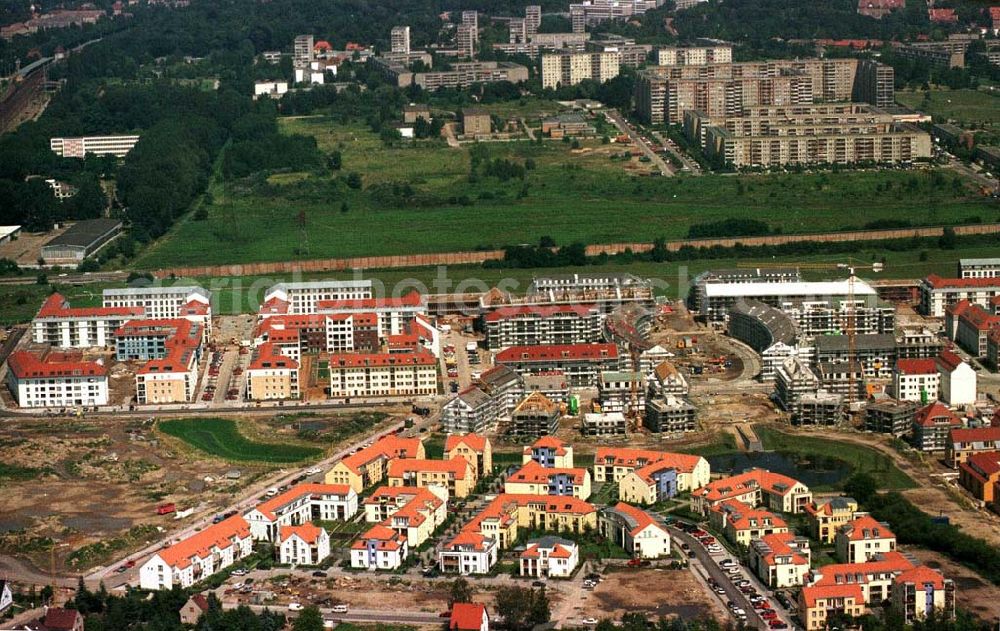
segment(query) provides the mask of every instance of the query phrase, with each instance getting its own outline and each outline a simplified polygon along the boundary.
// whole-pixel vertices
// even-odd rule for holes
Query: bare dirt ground
[[[126,545],[140,544],[154,532],[150,529],[133,533],[134,541],[126,533],[139,524],[167,528],[176,524],[172,515],[156,516],[155,507],[166,502],[176,503],[178,509],[194,507],[198,513],[220,507],[235,492],[263,472],[252,467],[239,467],[244,474],[239,481],[226,481],[224,474],[235,467],[222,462],[179,454],[160,441],[143,420],[127,421],[89,418],[70,420],[62,418],[15,421],[0,426],[0,448],[5,464],[38,470],[30,479],[4,480],[4,493],[0,494],[0,552],[26,557],[47,569],[50,565],[48,537],[55,541],[56,570],[74,570],[67,557],[74,551],[99,541],[120,540]],[[82,558],[80,565],[103,562],[102,554]]]
[[[66,231],[67,227],[45,233],[31,233],[21,232],[17,239],[0,245],[0,258],[9,258],[21,265],[36,265],[41,255],[41,247],[47,242]]]
[[[949,578],[954,579],[956,586],[957,607],[970,611],[984,621],[996,621],[1000,616],[1000,587],[987,581],[971,570],[957,563],[938,553],[921,549],[905,548],[905,552],[915,557],[922,563],[934,569],[939,569]]]
[[[678,616],[685,619],[714,616],[715,608],[711,600],[713,596],[700,585],[689,570],[644,569],[640,570],[606,572],[604,578],[593,591],[582,597],[576,610],[581,618],[589,617],[618,619],[625,613],[637,612],[646,614],[650,618]]]

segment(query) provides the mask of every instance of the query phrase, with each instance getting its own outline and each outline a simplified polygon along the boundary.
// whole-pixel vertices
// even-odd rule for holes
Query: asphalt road
[[[725,597],[747,612],[747,623],[751,626],[761,629],[769,629],[767,622],[756,612],[746,596],[735,586],[730,575],[721,569],[718,562],[725,558],[733,558],[726,553],[713,556],[694,537],[672,526],[667,526],[675,542],[680,542],[688,544],[698,560],[706,571],[725,591]],[[748,578],[759,593],[766,596],[771,591],[760,583],[748,568],[741,566],[742,573],[735,578]],[[770,604],[778,613],[780,618],[793,629],[790,617],[773,598],[768,597]]]
[[[301,469],[283,470],[272,476],[245,490],[233,504],[210,513],[177,531],[165,534],[161,539],[136,552],[96,570],[85,576],[87,583],[96,587],[102,580],[108,589],[127,584],[138,584],[138,569],[148,557],[176,540],[188,537],[211,524],[215,515],[231,511],[245,513],[258,504],[260,495],[268,488],[288,485],[292,480],[303,472]],[[404,423],[397,423],[387,428],[359,437],[357,441],[334,455],[310,466],[326,470],[335,463],[377,436],[402,428]],[[121,565],[130,561],[135,561],[135,566],[122,574],[116,571]]]
[[[639,134],[617,110],[611,109],[605,111],[606,117],[622,132],[629,136],[630,138],[657,167],[663,176],[673,176],[674,172],[661,156],[654,151],[643,139]]]

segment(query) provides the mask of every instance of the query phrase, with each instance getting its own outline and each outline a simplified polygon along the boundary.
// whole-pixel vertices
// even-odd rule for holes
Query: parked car
[[[293,602],[288,604],[287,609],[290,611],[300,611],[304,608],[302,604],[295,602]]]
[[[339,614],[344,614],[348,613],[348,604],[339,604],[332,607],[332,613]]]

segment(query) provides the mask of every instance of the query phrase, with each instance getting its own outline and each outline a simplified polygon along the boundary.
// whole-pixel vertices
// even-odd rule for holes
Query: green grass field
[[[982,90],[958,90],[936,89],[929,92],[927,101],[923,91],[901,91],[896,93],[896,98],[899,103],[925,112],[941,119],[956,120],[960,125],[979,126],[1000,125],[1000,94],[995,94]]]
[[[866,473],[873,476],[881,490],[899,490],[912,488],[916,486],[913,480],[893,463],[891,458],[871,448],[855,444],[826,439],[786,433],[770,428],[757,426],[755,430],[762,441],[765,449],[793,453],[807,457],[822,457],[835,458],[845,462],[852,467],[851,473]]]
[[[240,433],[234,420],[218,418],[198,418],[196,419],[172,419],[161,422],[158,427],[163,433],[177,438],[197,449],[212,456],[230,461],[251,462],[262,462],[275,464],[296,463],[322,454],[322,449],[295,445],[260,443],[251,441]]]
[[[214,202],[206,221],[181,220],[165,238],[148,248],[134,264],[142,270],[178,266],[468,250],[535,242],[545,234],[561,245],[573,242],[600,243],[686,237],[689,225],[734,217],[753,217],[787,233],[847,230],[878,219],[905,219],[918,224],[954,223],[972,216],[995,221],[996,207],[964,186],[954,189],[948,172],[945,185],[934,186],[929,172],[855,172],[792,175],[643,178],[625,173],[623,160],[601,153],[600,140],[587,141],[577,153],[563,142],[482,144],[490,157],[535,163],[523,188],[520,180],[504,181],[481,175],[471,182],[469,146],[454,150],[439,142],[388,148],[361,124],[339,125],[324,117],[282,119],[282,128],[289,133],[312,134],[323,151],[341,150],[344,161],[340,177],[325,173],[279,174],[266,181],[211,185]],[[364,190],[349,189],[341,176],[353,171],[362,175]]]

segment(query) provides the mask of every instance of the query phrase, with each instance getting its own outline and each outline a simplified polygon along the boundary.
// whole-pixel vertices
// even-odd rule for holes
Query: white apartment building
[[[353,568],[373,570],[394,570],[399,568],[407,557],[409,552],[408,544],[406,537],[379,523],[363,534],[352,544],[351,553],[351,564]]]
[[[103,307],[108,308],[119,308],[123,307],[142,308],[146,319],[168,319],[183,318],[202,325],[206,339],[210,336],[212,314],[211,303],[212,297],[210,291],[198,286],[151,286],[145,287],[107,289],[103,290]]]
[[[520,576],[566,578],[571,576],[579,561],[579,549],[576,543],[568,540],[553,536],[547,536],[528,542],[525,550],[520,557]]]
[[[438,555],[439,569],[445,573],[456,573],[464,576],[488,574],[497,561],[499,545],[495,539],[473,532],[461,532],[441,548]]]
[[[282,527],[306,524],[316,519],[323,521],[348,521],[358,510],[358,497],[356,492],[348,486],[312,483],[295,485],[287,491],[263,502],[248,512],[244,516],[254,540],[277,542]]]
[[[697,66],[732,62],[732,46],[699,46],[697,47],[668,47],[660,48],[655,51],[657,65],[664,66]]]
[[[390,32],[390,49],[392,53],[399,53],[408,54],[411,52],[410,31],[410,26],[394,26]]]
[[[959,259],[958,270],[958,274],[960,278],[995,278],[1000,277],[1000,258],[992,258],[970,259]]]
[[[253,542],[247,522],[237,515],[210,526],[156,553],[139,568],[139,587],[148,590],[168,590],[174,587],[186,588],[250,555]]]
[[[495,400],[478,387],[472,387],[456,396],[442,407],[441,417],[443,429],[447,432],[455,434],[476,433],[484,433],[495,429],[501,413]]]
[[[941,377],[935,359],[902,359],[897,362],[893,375],[893,394],[897,400],[916,401],[925,404],[931,403],[939,398]]]
[[[973,368],[952,351],[945,351],[936,359],[940,376],[940,391],[939,398],[952,407],[974,404],[977,399],[977,374]]]
[[[870,515],[866,513],[859,515],[854,519],[838,529],[834,541],[837,557],[844,563],[863,563],[874,559],[882,554],[895,551],[896,547],[896,538],[893,532],[884,524],[879,522]]]
[[[601,83],[608,81],[618,76],[620,69],[620,54],[616,52],[561,52],[542,55],[542,82],[543,88],[553,88],[575,85],[585,80],[591,80]]]
[[[920,295],[920,311],[926,315],[936,317],[944,317],[946,308],[962,300],[967,300],[984,308],[989,308],[991,299],[1000,295],[1000,277],[980,277],[946,278],[933,274],[921,280],[919,285]]]
[[[53,293],[45,301],[32,322],[32,341],[38,344],[47,344],[60,348],[72,348],[105,347],[114,345],[114,332],[129,320],[143,317],[145,310],[141,307],[72,308],[61,294]]]
[[[109,397],[107,368],[99,362],[85,361],[55,353],[40,357],[25,351],[16,351],[10,355],[7,361],[7,386],[21,408],[49,407],[107,406]]]
[[[288,565],[317,565],[323,562],[330,554],[330,540],[327,531],[310,523],[297,526],[283,526],[280,530],[280,536],[277,545],[279,562]]]
[[[99,156],[112,155],[119,158],[124,157],[139,141],[140,135],[117,135],[115,136],[101,136],[50,138],[50,149],[60,157],[69,158],[83,158],[88,154],[93,154]]]
[[[595,305],[565,304],[567,305],[502,307],[486,314],[482,318],[487,348],[493,351],[512,346],[551,344],[582,344],[602,341],[602,314]]]
[[[619,501],[614,507],[607,507],[601,510],[599,516],[599,532],[637,558],[648,559],[662,558],[670,555],[671,545],[669,532],[652,518],[647,512]]]
[[[438,361],[431,353],[359,354],[337,354],[330,356],[330,398],[408,396],[436,395],[438,389]]]
[[[263,304],[259,314],[261,318],[282,314],[295,315],[316,313],[318,302],[340,302],[354,300],[368,299],[373,297],[372,280],[348,281],[326,281],[280,283],[271,287],[265,292]]]

